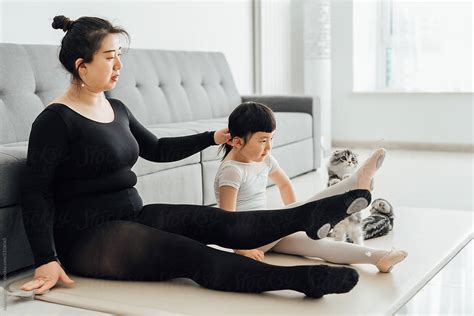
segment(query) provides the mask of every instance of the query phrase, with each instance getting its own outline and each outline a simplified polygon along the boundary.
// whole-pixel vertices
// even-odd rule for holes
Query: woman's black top
[[[85,229],[102,221],[125,218],[134,212],[140,211],[143,206],[142,201],[134,186],[138,180],[132,168],[139,156],[152,162],[169,162],[182,159],[201,151],[211,145],[215,145],[213,131],[189,136],[158,138],[138,122],[126,106],[120,100],[108,99],[114,111],[114,120],[109,123],[102,123],[86,118],[65,105],[54,103],[46,107],[33,122],[29,140],[26,168],[21,188],[21,203],[25,228],[33,253],[36,267],[57,259],[54,243],[54,230],[67,230],[71,231]]]

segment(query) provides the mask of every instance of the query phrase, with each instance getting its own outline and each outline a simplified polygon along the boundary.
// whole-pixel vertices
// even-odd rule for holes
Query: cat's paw
[[[338,179],[333,179],[328,181],[328,186],[331,186],[336,184],[340,182],[340,180]]]

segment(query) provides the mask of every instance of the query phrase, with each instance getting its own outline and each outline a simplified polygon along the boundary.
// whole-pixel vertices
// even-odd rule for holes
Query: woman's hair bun
[[[65,32],[68,31],[75,21],[68,18],[62,15],[58,15],[60,16],[55,16],[52,23],[52,27],[55,29],[61,29]]]

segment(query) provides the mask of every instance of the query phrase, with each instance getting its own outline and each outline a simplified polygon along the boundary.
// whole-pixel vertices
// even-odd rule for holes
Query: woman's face
[[[84,64],[84,67],[80,67],[80,74],[88,90],[95,92],[107,91],[113,89],[118,81],[120,69],[122,68],[121,57],[121,49],[119,41],[119,36],[115,34],[109,34],[104,38],[98,51],[93,56],[92,62]]]

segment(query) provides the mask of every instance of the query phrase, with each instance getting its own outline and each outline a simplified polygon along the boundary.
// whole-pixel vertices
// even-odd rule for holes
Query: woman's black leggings
[[[363,190],[355,190],[344,194],[313,202],[291,209],[243,212],[229,212],[213,207],[190,205],[148,204],[128,220],[111,220],[77,232],[63,232],[54,239],[61,240],[57,247],[58,255],[67,272],[82,276],[123,280],[138,280],[159,281],[182,277],[191,279],[205,287],[218,290],[255,293],[273,290],[290,289],[302,292],[313,297],[319,297],[327,293],[348,292],[357,282],[357,272],[348,268],[336,268],[324,266],[302,266],[286,267],[270,265],[236,254],[218,250],[206,245],[215,244],[228,248],[249,249],[256,248],[298,231],[305,231],[310,235],[314,235],[314,231],[328,223],[332,226],[350,214],[349,210],[354,211],[354,205],[359,203],[358,208],[362,209],[361,200],[370,203],[370,192]]]

